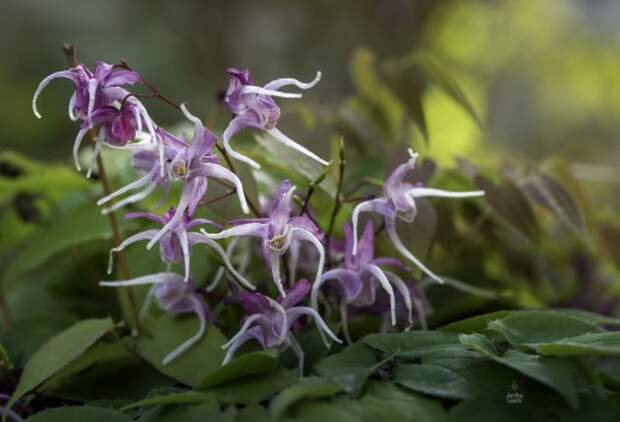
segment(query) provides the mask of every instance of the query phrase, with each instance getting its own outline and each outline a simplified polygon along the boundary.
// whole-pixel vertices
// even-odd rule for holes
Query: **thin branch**
[[[136,299],[132,288],[128,286],[124,288],[127,294],[127,298],[129,303],[130,312],[134,321],[134,325],[138,334],[142,331]],[[96,160],[99,178],[100,179],[104,195],[107,196],[112,192],[101,155],[98,155]],[[112,232],[114,245],[119,245],[122,241],[122,237],[120,232],[115,212],[109,212],[108,217]],[[70,67],[75,67],[78,63],[75,49],[73,45],[66,43],[62,47],[68,63]],[[130,279],[130,275],[124,253],[120,250],[117,254],[118,262],[121,274],[124,279]],[[91,128],[89,132],[89,138],[94,143],[94,132]]]
[[[337,215],[341,207],[341,198],[340,198],[342,189],[344,172],[346,163],[343,138],[340,138],[339,161],[339,171],[336,191],[334,205],[331,216],[326,237],[326,246],[327,264],[331,265],[331,240]]]
[[[231,190],[214,198],[206,200],[199,202],[198,206],[203,206],[215,203],[232,195],[236,193],[236,189],[232,188]]]

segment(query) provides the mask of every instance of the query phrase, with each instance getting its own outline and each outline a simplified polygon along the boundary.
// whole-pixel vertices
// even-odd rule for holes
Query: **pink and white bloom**
[[[476,191],[456,192],[414,185],[404,180],[407,173],[414,169],[418,154],[409,149],[410,159],[405,163],[397,167],[385,181],[383,189],[384,196],[382,197],[362,202],[355,207],[352,217],[353,229],[353,255],[357,254],[358,249],[357,240],[357,229],[360,213],[369,212],[376,213],[384,217],[386,231],[396,249],[406,258],[419,268],[428,276],[438,282],[443,284],[443,280],[429,269],[407,249],[398,235],[396,228],[396,219],[410,223],[415,219],[417,211],[415,199],[426,197],[467,198],[484,196],[485,191]]]
[[[238,160],[244,162],[257,169],[261,168],[260,164],[248,157],[235,151],[230,145],[231,138],[240,131],[246,128],[254,128],[264,130],[279,142],[300,152],[310,158],[324,165],[328,163],[304,147],[290,139],[276,128],[280,115],[280,109],[271,97],[288,98],[301,98],[303,94],[283,92],[278,89],[288,85],[293,85],[303,90],[312,89],[320,80],[322,72],[317,72],[315,79],[307,83],[301,82],[292,78],[283,78],[274,80],[261,87],[254,84],[248,70],[239,70],[231,67],[227,72],[231,77],[223,102],[235,116],[230,122],[222,136],[225,149],[229,155]]]
[[[274,199],[270,215],[266,218],[245,219],[233,221],[234,226],[219,233],[210,234],[202,230],[203,234],[212,239],[224,239],[232,237],[247,236],[261,238],[263,254],[267,259],[272,271],[273,279],[281,296],[285,297],[286,293],[282,284],[280,269],[280,258],[289,248],[293,241],[304,241],[312,243],[319,253],[319,260],[316,273],[315,282],[318,282],[323,270],[325,255],[324,248],[321,241],[323,235],[319,228],[306,216],[291,216],[292,212],[293,195],[295,187],[286,179],[281,183],[278,193]]]

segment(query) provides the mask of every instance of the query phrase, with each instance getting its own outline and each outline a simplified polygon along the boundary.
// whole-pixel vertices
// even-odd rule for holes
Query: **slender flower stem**
[[[343,138],[340,138],[339,161],[339,170],[336,193],[335,196],[334,205],[331,216],[326,237],[326,258],[327,265],[331,265],[331,249],[330,245],[336,218],[341,206],[341,194],[343,183],[344,170],[346,164]]]
[[[214,198],[203,201],[202,201],[197,205],[201,206],[204,206],[210,204],[215,203],[230,196],[235,194],[236,193],[236,189],[232,188],[227,192]]]
[[[126,287],[125,289],[135,329],[139,334],[141,331],[141,326],[136,299],[132,287]],[[112,192],[101,155],[98,155],[96,160],[99,178],[100,179],[104,195],[107,196]],[[112,232],[113,244],[118,245],[122,243],[122,237],[119,228],[115,212],[109,212],[108,217]],[[63,45],[63,51],[70,67],[75,67],[78,62],[74,46],[67,43]],[[129,272],[124,253],[118,252],[117,257],[120,270],[122,277],[127,280],[131,278]],[[88,135],[93,143],[94,141],[94,133],[92,129]]]
[[[12,318],[11,314],[10,309],[4,295],[0,295],[0,313],[2,316],[2,320],[4,324],[5,329],[7,329],[11,327],[12,323]]]

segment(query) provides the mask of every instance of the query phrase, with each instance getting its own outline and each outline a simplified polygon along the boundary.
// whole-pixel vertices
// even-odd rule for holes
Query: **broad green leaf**
[[[594,333],[604,331],[599,327],[592,323],[571,315],[552,311],[525,311],[523,312],[513,313],[504,318],[490,322],[488,328],[501,333],[511,344],[540,343],[552,342],[588,333]]]
[[[359,400],[353,400],[345,396],[341,396],[329,401],[313,401],[303,402],[294,407],[289,417],[282,419],[285,421],[296,421],[306,422],[327,421],[350,422],[357,422],[364,421],[364,412]]]
[[[497,311],[495,312],[478,315],[458,321],[453,322],[439,328],[439,330],[448,332],[459,333],[464,333],[483,332],[487,327],[489,322],[495,320],[503,318],[511,314],[514,311]]]
[[[600,356],[607,355],[620,356],[620,332],[607,332],[603,333],[590,333],[549,343],[528,343],[527,345],[535,350],[538,354],[558,356]]]
[[[53,390],[70,381],[71,378],[88,369],[101,369],[105,371],[108,367],[113,366],[121,367],[138,361],[137,357],[134,355],[120,342],[109,343],[105,342],[98,342],[87,350],[72,362],[53,376],[42,386],[42,390]],[[88,375],[94,379],[99,375],[101,375],[101,371],[89,371]]]
[[[17,153],[9,151],[0,152],[0,162],[5,166],[10,166],[15,173],[15,177],[10,178],[0,177],[0,200],[5,201],[18,192],[30,192],[36,194],[42,194],[56,202],[69,193],[87,189],[91,184],[88,180],[72,168],[68,166],[52,164],[48,162],[39,163]]]
[[[367,335],[363,340],[366,344],[373,348],[381,351],[388,355],[392,354],[396,354],[401,357],[410,358],[416,358],[424,354],[458,345],[458,335],[451,333],[447,333],[435,331],[411,331],[391,334],[375,334]]]
[[[37,268],[44,264],[55,255],[82,244],[96,240],[111,238],[112,234],[107,217],[101,214],[101,210],[93,204],[78,207],[69,211],[55,219],[52,224],[42,227],[31,235],[25,242],[19,253],[5,270],[1,279],[0,290],[5,291],[16,283],[24,280],[23,274]]]
[[[298,371],[281,369],[277,369],[273,371],[260,373],[246,376],[211,388],[203,391],[214,393],[217,398],[220,402],[235,404],[255,404],[267,399],[298,380]]]
[[[416,422],[433,422],[444,421],[446,416],[441,404],[437,401],[414,393],[409,391],[389,382],[370,381],[365,391],[364,395],[359,401],[364,411],[364,416],[366,420],[374,421],[381,420],[392,420]]]
[[[196,389],[200,390],[219,385],[228,381],[244,377],[249,375],[273,370],[278,367],[278,363],[277,356],[273,353],[260,351],[245,354],[235,358],[229,363],[211,373],[197,385]]]
[[[577,235],[580,239],[590,246],[591,240],[590,235],[587,230],[578,208],[570,193],[566,190],[562,184],[555,179],[543,173],[539,173],[531,176],[524,185],[523,188],[531,197],[554,214],[557,218]]]
[[[227,417],[226,412],[222,413],[219,403],[213,396],[205,397],[202,402],[195,404],[162,405],[150,408],[142,414],[138,421],[143,422],[192,422],[215,421],[232,421],[235,419]]]
[[[474,107],[456,80],[439,65],[433,57],[425,53],[414,55],[416,62],[423,70],[430,82],[435,86],[442,90],[464,109],[470,116],[480,127],[484,126]]]
[[[537,356],[510,349],[501,356],[498,355],[489,339],[481,334],[460,334],[460,341],[466,346],[501,364],[505,365],[545,385],[561,394],[574,408],[578,408],[579,402],[576,386],[573,379],[573,368],[569,362],[558,358]]]
[[[435,355],[431,354],[420,364],[408,364],[400,366],[395,372],[394,381],[398,384],[417,392],[434,396],[446,398],[465,399],[488,394],[499,388],[509,385],[515,378],[515,372],[470,352],[466,353],[460,352],[455,355],[452,351]]]
[[[234,421],[237,422],[272,422],[273,420],[267,408],[258,404],[247,406],[239,410],[235,416]]]
[[[18,385],[6,407],[9,408],[20,398],[62,369],[83,353],[107,332],[113,328],[113,323],[110,318],[104,319],[90,319],[79,322],[51,339],[46,343],[33,355],[25,366]]]
[[[145,321],[144,327],[147,334],[138,339],[136,345],[137,352],[161,372],[187,385],[196,386],[210,374],[219,369],[223,360],[224,352],[221,347],[226,341],[222,333],[214,326],[208,324],[202,339],[175,360],[167,365],[163,365],[162,361],[167,354],[174,350],[198,331],[198,319],[191,315],[175,317],[163,314],[155,319],[149,319]]]
[[[496,184],[486,177],[479,175],[475,179],[478,188],[485,191],[485,201],[490,207],[493,212],[493,216],[500,222],[512,230],[513,233],[521,236],[522,240],[526,240],[534,241],[540,234],[540,227],[530,204],[523,193],[512,181],[505,179],[500,184]]]
[[[328,357],[320,361],[315,367],[315,371],[321,376],[329,379],[342,387],[345,391],[353,396],[359,395],[367,379],[377,368],[377,360],[372,350],[362,342],[358,342],[348,347],[336,354]]]
[[[194,391],[186,391],[182,392],[153,396],[130,404],[121,409],[124,411],[140,407],[146,407],[158,405],[179,404],[196,404],[204,402],[214,398],[214,394]]]
[[[115,422],[131,422],[132,420],[129,416],[109,408],[85,406],[73,406],[69,407],[61,407],[45,410],[34,415],[25,420],[28,422]]]
[[[333,396],[343,391],[342,387],[332,381],[316,377],[303,378],[297,383],[281,391],[272,401],[270,407],[270,412],[274,419],[279,420],[284,414],[289,407],[302,400],[329,397]]]

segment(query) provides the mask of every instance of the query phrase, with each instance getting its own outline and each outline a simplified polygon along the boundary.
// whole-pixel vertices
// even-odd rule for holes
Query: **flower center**
[[[178,162],[173,165],[173,173],[176,177],[180,178],[184,178],[187,174],[187,167],[185,163],[183,162]]]

